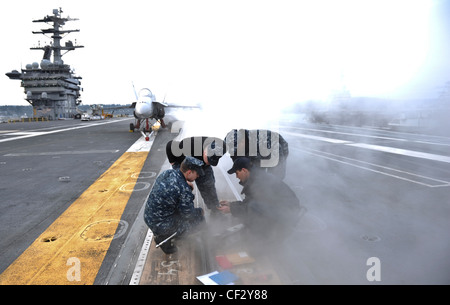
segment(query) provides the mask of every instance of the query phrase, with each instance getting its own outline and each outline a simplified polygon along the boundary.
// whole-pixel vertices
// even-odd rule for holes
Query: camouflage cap
[[[204,174],[202,167],[204,164],[205,163],[200,160],[190,156],[186,156],[182,163],[184,163],[188,169],[196,171],[200,176],[203,176]]]

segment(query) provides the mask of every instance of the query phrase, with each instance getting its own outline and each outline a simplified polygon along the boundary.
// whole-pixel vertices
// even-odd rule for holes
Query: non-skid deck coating
[[[119,226],[122,214],[134,189],[135,184],[150,150],[152,141],[144,142],[142,137],[127,151],[101,176],[60,216],[0,275],[0,284],[54,284],[58,285],[73,284],[93,284],[112,240],[120,230]]]
[[[291,250],[286,258],[293,261],[286,273],[278,273],[280,282],[288,284],[449,284],[447,253],[450,246],[445,237],[449,230],[448,209],[449,163],[437,156],[448,156],[449,139],[346,127],[307,125],[279,126],[289,143],[290,153],[285,181],[297,194],[306,211],[289,245]],[[150,250],[141,266],[137,261],[147,230],[140,213],[151,186],[164,161],[164,144],[172,137],[157,138],[140,174],[127,174],[139,180],[125,180],[115,186],[117,196],[136,186],[121,217],[88,218],[76,224],[73,230],[64,224],[54,227],[65,212],[72,210],[71,205],[103,175],[137,139],[136,134],[128,134],[128,122],[118,120],[116,124],[90,123],[90,128],[69,129],[71,122],[50,122],[38,130],[39,124],[27,124],[30,128],[22,130],[17,126],[2,126],[0,156],[2,179],[0,262],[2,283],[57,283],[92,283],[96,269],[103,259],[94,284],[131,284],[133,270],[139,265],[143,268],[139,284],[201,283],[195,277],[219,270],[214,257],[247,250],[225,244],[218,248],[210,247],[208,266],[196,243],[190,243],[184,252],[182,243],[177,257],[165,257],[160,249],[155,249],[153,239],[148,244]],[[226,173],[231,166],[231,160],[224,156],[215,169],[216,183],[220,200],[238,200],[240,188],[230,189],[229,182],[237,185],[235,177]],[[243,264],[232,270],[244,284],[276,279],[265,270]],[[367,276],[373,258],[379,259],[381,276],[376,282]],[[44,262],[31,252],[38,242],[51,250]],[[103,186],[93,189],[94,198],[107,198],[115,188]],[[76,250],[79,244],[92,244],[96,246],[80,252]],[[278,270],[277,261],[266,262],[261,265]],[[56,278],[44,280],[43,275],[53,269]],[[201,260],[198,270],[192,258]],[[28,253],[28,259],[23,261],[22,253]],[[91,255],[92,265],[84,259]],[[107,203],[98,211],[109,209]],[[29,137],[18,135],[18,130]],[[73,249],[64,248],[70,243]]]
[[[122,213],[134,188],[137,179],[132,175],[139,173],[147,157],[147,152],[126,152],[90,187],[44,232],[34,242],[21,256],[0,275],[0,284],[92,284],[102,263],[104,257],[119,224]],[[76,275],[80,275],[78,282]]]

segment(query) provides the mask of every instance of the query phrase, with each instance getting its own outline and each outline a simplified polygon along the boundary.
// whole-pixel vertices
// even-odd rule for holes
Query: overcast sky
[[[39,19],[52,14],[52,9],[62,7],[64,18],[68,15],[80,20],[66,23],[65,29],[80,29],[80,33],[71,33],[62,41],[72,40],[86,47],[67,53],[63,58],[82,78],[82,104],[124,104],[134,102],[133,81],[137,89],[149,87],[160,101],[166,96],[166,102],[175,104],[246,105],[288,105],[307,99],[326,99],[333,91],[345,86],[353,96],[410,97],[435,97],[450,78],[450,1],[444,0],[312,0],[308,1],[264,0],[133,0],[123,1],[23,0],[19,1],[2,1],[0,5],[1,46],[0,71],[1,105],[28,105],[19,81],[9,80],[4,73],[23,67],[29,63],[41,61],[44,52],[28,49],[38,43],[45,44],[50,38],[30,33],[50,27],[43,23],[32,23],[32,19]]]

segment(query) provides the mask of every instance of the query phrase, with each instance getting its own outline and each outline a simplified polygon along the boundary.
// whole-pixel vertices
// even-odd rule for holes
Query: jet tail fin
[[[135,96],[137,102],[138,99],[138,97],[134,84],[134,82],[132,82],[132,84]]]

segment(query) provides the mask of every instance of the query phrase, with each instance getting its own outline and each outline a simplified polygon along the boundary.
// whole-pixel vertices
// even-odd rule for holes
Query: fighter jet
[[[131,108],[134,108],[134,112],[135,122],[130,124],[130,132],[134,132],[136,130],[140,131],[147,141],[149,140],[149,134],[151,131],[151,126],[149,120],[155,120],[157,123],[158,121],[163,129],[167,127],[164,121],[165,113],[165,107],[190,108],[199,108],[199,106],[192,106],[170,105],[164,103],[165,97],[162,102],[158,102],[155,96],[150,89],[144,88],[139,91],[138,95],[135,90],[135,93],[137,101],[131,104]]]

